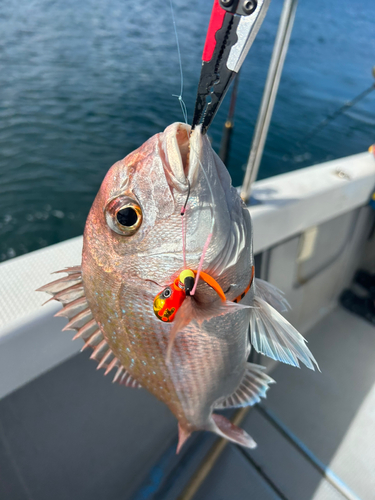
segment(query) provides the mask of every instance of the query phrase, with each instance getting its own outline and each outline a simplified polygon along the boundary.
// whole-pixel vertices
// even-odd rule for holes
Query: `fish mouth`
[[[191,187],[195,181],[197,168],[202,147],[202,142],[200,130],[201,126],[197,127],[192,131],[190,125],[182,123],[174,123],[166,128],[164,132],[160,135],[160,152],[169,182],[179,191],[183,193],[187,191],[189,182]]]

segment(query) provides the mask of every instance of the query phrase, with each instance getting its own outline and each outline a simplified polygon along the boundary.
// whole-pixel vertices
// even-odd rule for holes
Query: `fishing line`
[[[200,273],[202,269],[205,256],[211,240],[213,234],[213,230],[215,222],[214,209],[213,211],[214,203],[214,198],[212,188],[205,170],[201,161],[197,155],[199,164],[205,177],[207,184],[209,188],[211,199],[210,209],[211,213],[211,225],[210,232],[207,238],[203,248],[201,258],[199,264],[195,281],[194,286],[190,294],[190,295],[194,295],[196,290],[199,279]],[[195,153],[197,152],[192,148]]]
[[[211,200],[211,204],[209,205],[211,213],[211,224],[210,231],[207,238],[202,250],[202,254],[200,259],[194,285],[190,295],[194,295],[196,290],[200,275],[202,269],[205,256],[211,240],[213,234],[213,230],[215,222],[215,217],[213,208],[214,206],[214,198],[212,189],[206,172],[204,168],[202,163],[196,154],[198,161],[206,180],[210,193]],[[188,267],[187,266],[186,259],[186,219],[185,215],[188,201],[190,196],[190,191],[191,187],[189,179],[187,179],[188,185],[188,191],[186,199],[180,213],[182,217],[182,226],[183,254],[184,268]],[[190,142],[190,149],[196,153],[196,151],[192,147]]]
[[[182,225],[182,236],[183,244],[182,246],[183,250],[183,254],[184,268],[188,267],[187,266],[186,261],[186,229],[187,231],[186,222],[186,217],[183,217],[186,211],[186,209],[188,201],[190,194],[190,182],[188,178],[187,179],[188,187],[188,191],[186,199],[184,204],[182,208],[181,207]]]
[[[211,223],[210,232],[203,247],[202,252],[194,282],[193,289],[186,295],[193,296],[195,293],[202,269],[205,256],[212,238],[215,219],[213,207],[214,207],[214,198],[213,193],[207,174],[197,154],[196,156],[209,188],[211,199],[211,204],[209,205],[211,213]],[[186,217],[184,217],[186,210],[190,194],[190,182],[187,178],[188,186],[188,193],[184,204],[181,209],[182,223],[183,250],[184,268],[187,269],[186,260]],[[179,330],[173,328],[168,343],[166,357],[166,364],[170,363],[172,348]],[[196,152],[189,143],[192,151]]]
[[[187,178],[188,187],[188,191],[187,195],[186,200],[181,210],[181,215],[183,216],[186,210],[186,205],[187,207],[188,200],[190,196],[190,189],[191,187],[189,179]]]
[[[191,142],[189,142],[190,149],[196,154],[196,158],[203,173],[209,189],[211,200],[209,206],[211,214],[211,224],[210,231],[203,247],[202,252],[197,271],[195,275],[194,284],[192,290],[188,293],[186,286],[186,280],[184,280],[186,297],[189,296],[193,296],[195,293],[202,269],[206,253],[212,238],[215,221],[214,208],[214,197],[211,185],[204,167],[199,157],[196,153],[195,149],[191,146]],[[180,213],[182,217],[182,232],[184,269],[187,270],[186,255],[186,216],[184,217],[187,207],[188,199],[189,201],[191,187],[189,179],[187,177],[188,190],[184,205],[182,207]],[[166,364],[170,363],[172,348],[179,330],[184,327],[181,324],[177,326],[175,324],[172,329],[168,343],[166,357]],[[155,310],[155,300],[154,302],[154,312]],[[201,138],[202,142],[204,140],[202,136]],[[182,321],[180,317],[178,321]],[[202,278],[206,281],[207,278]]]
[[[181,85],[180,90],[180,94],[178,95],[172,94],[173,97],[177,97],[180,103],[182,113],[186,124],[188,123],[187,108],[183,99],[183,87],[184,83],[182,66],[182,62],[179,41],[175,19],[173,6],[173,2],[174,1],[170,0],[170,5],[175,35],[178,55],[179,60],[180,74],[180,81]]]
[[[213,209],[214,202],[214,198],[211,186],[204,168],[199,158],[198,161],[207,182],[210,192],[212,202],[210,206],[211,216],[211,229],[203,248],[201,257],[198,268],[194,286],[191,295],[194,295],[198,283],[201,270],[202,270],[204,258],[208,248],[210,241],[212,237],[215,220]],[[176,41],[180,71],[180,94],[178,95],[172,94],[173,97],[177,97],[179,101],[184,119],[186,124],[188,124],[187,109],[185,102],[183,100],[183,89],[184,83],[181,54],[173,6],[173,1],[170,0],[170,6]],[[186,269],[186,242],[187,224],[186,217],[183,217],[185,213],[190,193],[190,183],[187,178],[188,186],[188,194],[184,205],[181,210],[182,222],[183,255],[184,266]]]

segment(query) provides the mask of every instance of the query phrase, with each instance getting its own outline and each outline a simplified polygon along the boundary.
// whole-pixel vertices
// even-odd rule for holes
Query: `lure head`
[[[195,275],[193,271],[184,269],[172,284],[168,286],[154,298],[153,309],[157,318],[165,322],[172,322],[175,316],[175,315],[185,299],[188,294],[189,296],[194,284],[194,279]]]

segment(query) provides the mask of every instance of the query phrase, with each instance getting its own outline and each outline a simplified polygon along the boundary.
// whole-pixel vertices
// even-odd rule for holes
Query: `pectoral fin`
[[[248,309],[251,307],[232,302],[224,301],[218,299],[210,303],[202,303],[194,296],[187,296],[176,314],[173,322],[173,326],[170,333],[166,359],[167,364],[170,360],[172,350],[175,339],[179,331],[186,327],[193,319],[200,324],[207,320],[210,320],[211,318],[235,312],[241,309]]]

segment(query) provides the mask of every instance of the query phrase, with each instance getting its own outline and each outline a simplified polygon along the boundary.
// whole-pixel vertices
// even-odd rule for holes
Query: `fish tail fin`
[[[219,316],[238,311],[238,310],[251,307],[227,301],[216,300],[210,303],[203,303],[193,296],[187,296],[175,315],[172,328],[169,335],[169,340],[167,348],[166,363],[170,363],[172,350],[177,334],[193,320],[196,320],[199,324],[214,317]]]
[[[232,442],[237,444],[251,449],[257,446],[254,440],[248,435],[246,431],[238,427],[231,422],[225,417],[221,415],[216,414],[212,414],[212,417],[214,425],[213,431],[220,436],[225,438]]]
[[[270,303],[276,305],[280,304],[280,295],[279,291],[271,285],[264,286],[265,282],[261,283],[260,288],[257,280],[253,305],[254,306],[250,315],[250,327],[251,343],[256,351],[273,359],[293,366],[300,367],[299,360],[309,368],[314,370],[314,363],[320,372],[319,367],[314,357],[308,348],[305,339]],[[266,296],[268,300],[264,300]]]
[[[179,422],[178,427],[179,435],[177,448],[176,450],[176,454],[179,454],[180,451],[183,446],[189,437],[190,437],[191,433],[192,432],[188,431],[182,427],[180,423]]]

